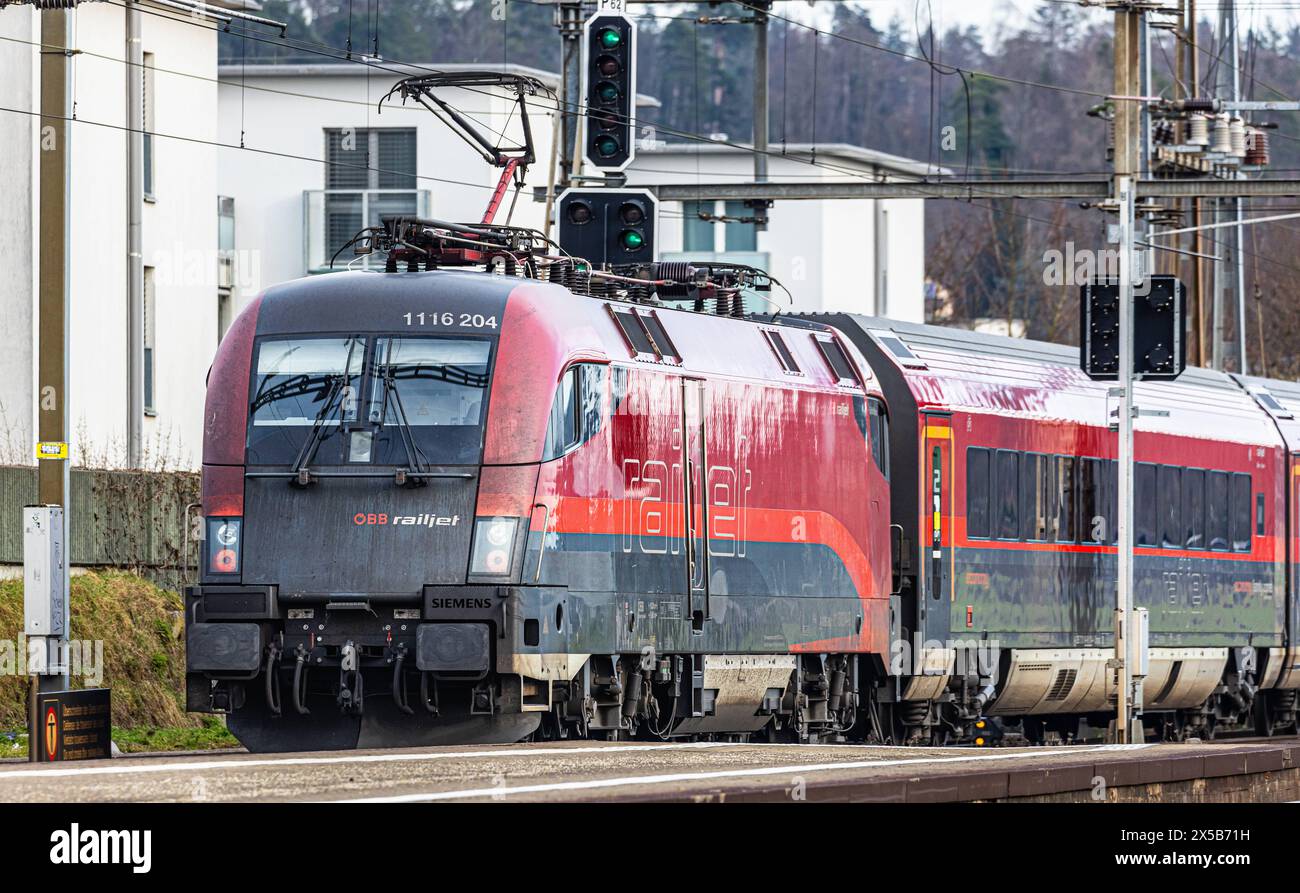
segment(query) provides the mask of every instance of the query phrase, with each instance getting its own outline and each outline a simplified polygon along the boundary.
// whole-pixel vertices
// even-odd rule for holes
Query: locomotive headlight
[[[242,518],[208,518],[206,543],[207,569],[210,574],[236,574],[240,572],[242,539]]]
[[[517,517],[476,518],[474,538],[470,568],[470,573],[500,576],[509,574],[513,561],[513,555],[516,537],[520,521]]]

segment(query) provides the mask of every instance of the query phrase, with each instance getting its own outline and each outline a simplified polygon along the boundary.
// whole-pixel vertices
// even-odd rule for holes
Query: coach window
[[[1104,494],[1104,513],[1110,544],[1118,544],[1118,516],[1119,512],[1118,487],[1118,461],[1110,460],[1105,463]]]
[[[967,448],[967,477],[966,481],[967,501],[967,535],[971,537],[988,537],[990,532],[989,513],[990,480],[989,451],[981,448]]]
[[[875,398],[868,398],[867,403],[869,426],[870,447],[873,459],[884,477],[888,480],[890,472],[889,437],[888,418],[883,403]]]
[[[1255,518],[1256,536],[1265,536],[1265,496],[1263,492],[1256,494],[1255,513]]]
[[[1021,518],[1025,539],[1032,541],[1045,541],[1049,538],[1052,484],[1052,464],[1047,456],[1035,453],[1027,453],[1024,457],[1024,463],[1022,471],[1021,506]]]
[[[1054,507],[1056,538],[1057,542],[1072,542],[1076,541],[1075,511],[1076,497],[1074,479],[1075,461],[1074,457],[1056,456],[1056,484],[1054,500]]]
[[[1205,471],[1197,469],[1184,469],[1182,477],[1182,499],[1184,544],[1187,549],[1202,549],[1206,547],[1205,532]]]
[[[1135,532],[1134,544],[1138,546],[1158,546],[1157,531],[1159,515],[1156,495],[1157,491],[1156,483],[1157,471],[1155,464],[1139,463],[1135,467],[1135,489],[1134,510]]]
[[[1106,542],[1107,537],[1103,507],[1102,460],[1093,458],[1084,458],[1079,460],[1079,501],[1080,537],[1083,542],[1098,543]]]
[[[1000,449],[997,454],[996,494],[997,518],[997,539],[1020,539],[1020,531],[1018,513],[1018,496],[1020,483],[1019,468],[1020,454],[1014,451]]]
[[[1181,468],[1163,465],[1158,468],[1158,499],[1161,530],[1161,545],[1166,548],[1183,548],[1183,532],[1181,524]]]
[[[1209,548],[1218,551],[1230,549],[1228,516],[1229,510],[1229,473],[1218,471],[1209,471],[1207,479],[1207,487],[1206,508],[1207,512],[1206,533]]]
[[[1249,474],[1234,473],[1231,477],[1231,487],[1229,515],[1231,547],[1234,551],[1247,552],[1251,550],[1251,510],[1252,480]]]

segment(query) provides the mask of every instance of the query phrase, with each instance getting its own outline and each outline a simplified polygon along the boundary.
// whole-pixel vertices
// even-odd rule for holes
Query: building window
[[[712,216],[714,212],[714,202],[683,202],[683,250],[689,252],[706,252],[711,253],[715,251],[715,241],[714,225],[710,220],[701,218],[701,213]]]
[[[218,196],[218,287],[217,336],[218,344],[223,339],[232,321],[232,301],[231,294],[234,285],[235,237],[234,198]]]
[[[143,194],[146,198],[153,199],[155,191],[154,164],[154,142],[153,135],[155,126],[154,101],[154,53],[143,53],[143,65],[139,73],[142,80],[142,104],[143,120],[138,124],[142,129]]]
[[[729,221],[725,225],[725,249],[729,252],[737,251],[750,252],[757,251],[757,228],[755,223],[748,222]],[[741,218],[755,216],[752,208],[747,207],[743,201],[726,202],[725,209],[725,216],[731,218]]]
[[[416,130],[412,128],[338,128],[326,130],[325,211],[325,241],[328,256],[349,241],[364,227],[380,225],[384,216],[399,215],[416,216],[419,212],[416,169]]]
[[[155,361],[156,299],[154,268],[146,265],[143,269],[143,405],[145,415],[155,415]]]

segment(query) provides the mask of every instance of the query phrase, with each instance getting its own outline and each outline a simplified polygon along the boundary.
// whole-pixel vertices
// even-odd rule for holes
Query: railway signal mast
[[[626,189],[624,171],[636,156],[636,81],[637,39],[635,22],[621,11],[621,3],[606,3],[581,26],[579,71],[581,162],[596,174],[583,180],[599,177],[601,185],[590,189],[572,185],[561,194],[555,207],[559,243],[565,251],[597,265],[654,261],[658,218],[654,196],[642,189]]]

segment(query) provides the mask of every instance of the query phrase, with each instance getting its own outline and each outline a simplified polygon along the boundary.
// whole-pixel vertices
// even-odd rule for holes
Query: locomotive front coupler
[[[339,686],[336,699],[341,711],[345,714],[362,715],[364,708],[364,687],[363,676],[360,670],[357,646],[350,640],[345,643],[340,652],[339,673]]]

